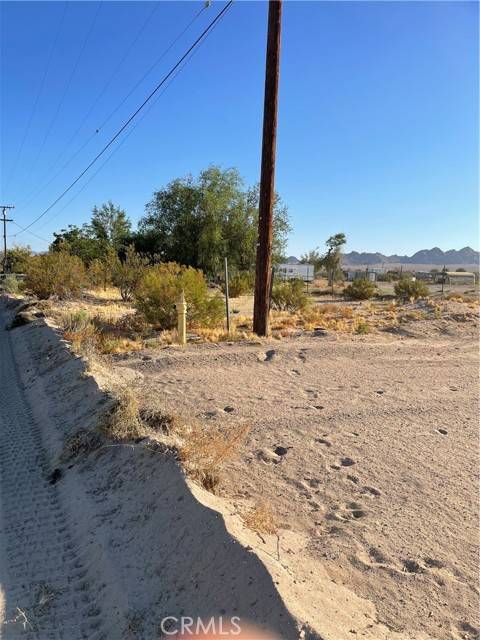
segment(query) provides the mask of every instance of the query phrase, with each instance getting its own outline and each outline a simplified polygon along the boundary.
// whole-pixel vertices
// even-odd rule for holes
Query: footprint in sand
[[[415,560],[409,559],[405,559],[403,562],[403,571],[407,573],[417,574],[422,573],[426,570],[425,569],[420,563]]]
[[[325,445],[327,447],[332,447],[331,442],[324,438],[317,438],[316,437],[315,442]]]
[[[298,359],[299,359],[303,362],[306,362],[306,349],[301,349],[297,355]]]
[[[300,376],[301,375],[300,371],[299,371],[296,369],[292,369],[291,372],[296,375]]]
[[[268,362],[272,361],[276,355],[276,351],[274,349],[270,350],[269,350],[262,354],[259,354],[258,357],[259,361]]]
[[[370,486],[364,486],[362,489],[362,493],[366,494],[372,497],[378,497],[382,494],[379,490],[374,487]]]
[[[384,554],[377,548],[375,547],[371,547],[368,552],[371,559],[375,562],[381,564],[388,564],[388,560]]]
[[[430,568],[441,569],[445,568],[445,564],[441,561],[434,558],[428,557],[427,556],[424,560],[425,565]]]
[[[355,519],[360,519],[366,516],[367,512],[363,509],[362,505],[356,502],[351,502],[347,504],[348,511],[349,510],[350,511],[350,515]]]
[[[334,504],[330,512],[326,515],[326,519],[339,521],[358,520],[367,516],[367,512],[363,508],[361,504],[355,502],[351,502],[344,506],[340,508]]]

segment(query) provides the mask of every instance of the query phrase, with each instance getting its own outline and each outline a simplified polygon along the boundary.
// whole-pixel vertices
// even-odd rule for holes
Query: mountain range
[[[478,265],[480,258],[480,253],[474,250],[470,247],[465,247],[459,250],[449,250],[444,252],[438,247],[421,250],[411,256],[403,255],[393,255],[387,256],[380,253],[369,253],[353,251],[342,256],[342,262],[343,266],[394,264],[405,264],[444,265]]]

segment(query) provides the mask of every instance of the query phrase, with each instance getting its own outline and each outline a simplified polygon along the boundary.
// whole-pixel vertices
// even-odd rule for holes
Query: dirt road
[[[0,637],[11,638],[21,635],[26,638],[44,638],[72,640],[98,637],[92,632],[97,613],[84,578],[85,573],[80,556],[71,536],[69,520],[60,500],[42,440],[42,431],[30,406],[22,385],[12,349],[11,334],[1,326],[0,331],[0,598],[0,615],[3,607],[7,619],[0,631]]]

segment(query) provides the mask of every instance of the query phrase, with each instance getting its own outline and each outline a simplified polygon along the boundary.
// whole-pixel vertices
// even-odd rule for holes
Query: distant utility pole
[[[7,271],[7,230],[6,223],[14,220],[7,218],[7,210],[16,208],[12,205],[0,205],[2,209],[3,233],[4,246],[3,265],[3,273],[5,274]]]
[[[278,94],[282,0],[269,0],[268,30],[266,60],[262,153],[259,207],[258,238],[256,261],[256,272],[254,306],[253,331],[260,336],[267,336],[269,329],[269,314],[271,282],[271,259],[273,228],[274,182],[278,102]]]

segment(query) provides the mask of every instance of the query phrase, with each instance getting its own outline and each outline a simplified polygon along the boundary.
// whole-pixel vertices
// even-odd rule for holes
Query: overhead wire
[[[18,206],[25,207],[31,202],[51,184],[64,170],[84,149],[99,132],[99,128],[93,131],[85,141],[75,152],[47,182],[43,183],[44,181],[57,165],[81,130],[110,85],[114,78],[118,73],[123,64],[130,54],[160,5],[159,1],[153,3],[153,7],[146,17],[137,33],[124,54],[110,75],[88,110],[81,120],[79,125],[69,139],[56,159],[45,174],[41,181],[40,187],[32,191],[28,195],[26,200]]]
[[[30,230],[24,228],[13,220],[11,220],[11,222],[24,231],[25,231],[34,237],[35,237],[48,244],[50,243],[50,241],[34,232]],[[12,237],[16,237],[19,233],[15,234],[12,234]]]
[[[78,67],[96,23],[103,1],[101,0],[98,5],[85,37],[82,44],[75,62],[73,66],[66,84],[53,116],[45,133],[43,140],[31,166],[24,183],[28,183],[29,180],[40,158],[47,141],[56,122]]]
[[[54,207],[79,181],[107,150],[157,93],[160,88],[166,83],[189,55],[208,34],[219,20],[223,17],[226,12],[231,6],[234,0],[229,0],[219,13],[208,25],[193,43],[174,65],[170,70],[148,95],[142,103],[110,139],[102,149],[79,175],[73,181],[46,209],[24,228],[25,231],[32,226]]]
[[[42,95],[46,80],[52,63],[54,52],[56,48],[65,17],[68,3],[65,3],[55,36],[50,51],[47,62],[31,112],[17,153],[13,163],[12,164],[12,168],[5,184],[4,190],[6,191],[14,176],[27,139],[30,132],[31,126],[36,113],[41,95]]]
[[[66,204],[43,224],[42,228],[48,225],[67,209],[70,205],[84,190],[95,178],[112,157],[117,153],[133,132],[146,117],[171,85],[174,80],[181,72],[190,61],[205,41],[204,39],[196,49],[192,51],[189,57],[185,59],[183,63],[176,71],[169,81],[143,114],[133,125],[126,135],[122,138],[120,142],[107,157],[103,163],[99,167]],[[217,27],[218,23],[216,23],[212,29],[212,32]],[[13,235],[18,235],[18,233]]]

